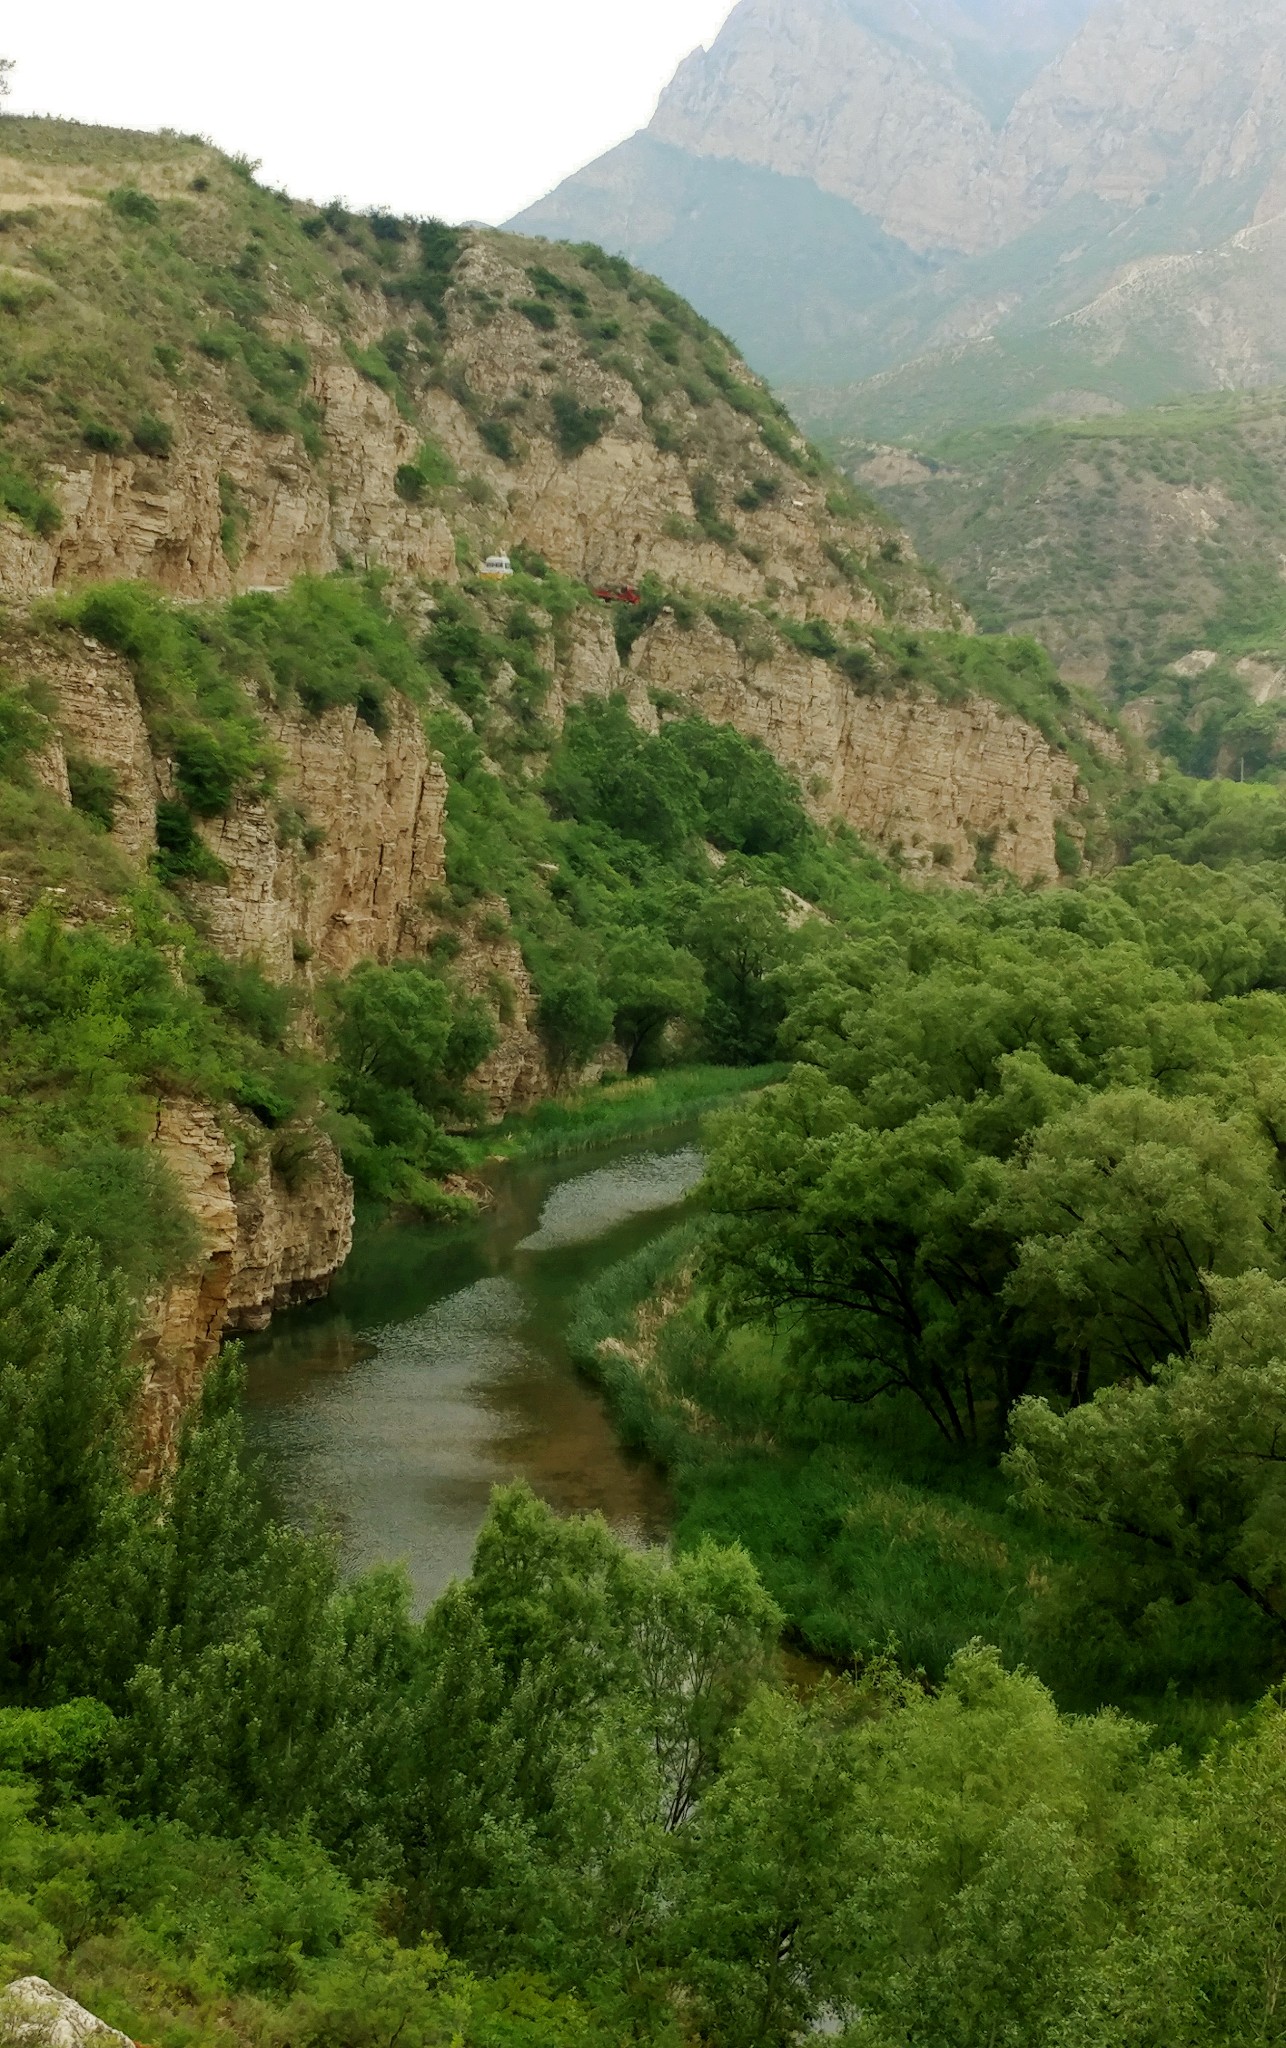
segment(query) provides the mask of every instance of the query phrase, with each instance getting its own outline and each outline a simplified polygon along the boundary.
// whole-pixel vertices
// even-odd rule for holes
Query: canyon
[[[1088,794],[1073,756],[1000,701],[961,688],[948,700],[899,673],[894,635],[967,636],[972,622],[877,508],[842,488],[730,345],[630,272],[597,269],[509,235],[461,234],[436,329],[421,321],[419,344],[392,334],[373,278],[291,296],[276,261],[253,332],[307,365],[294,397],[322,427],[319,453],[292,431],[257,424],[223,356],[199,338],[165,397],[166,453],[75,444],[39,400],[22,422],[56,517],[0,519],[1,662],[43,708],[49,736],[37,768],[46,789],[69,805],[78,762],[108,775],[115,794],[109,840],[126,873],[144,874],[157,847],[157,810],[180,795],[175,759],[150,718],[137,664],[66,622],[60,595],[113,579],[142,581],[200,617],[240,594],[281,592],[295,577],[373,571],[410,630],[430,629],[459,591],[496,608],[476,568],[497,547],[549,565],[577,595],[532,618],[550,688],[541,713],[551,739],[576,704],[620,693],[646,730],[680,710],[758,737],[796,779],[817,822],[846,825],[917,873],[967,881],[981,852],[1026,883],[1056,881],[1060,832],[1079,843]],[[184,882],[186,912],[217,951],[297,993],[300,1042],[317,1041],[315,994],[357,965],[422,958],[442,932],[451,788],[424,714],[461,718],[448,693],[427,708],[394,691],[378,721],[350,703],[314,710],[260,687],[254,714],[275,767],[271,798],[246,790],[193,826],[219,877]],[[197,1100],[161,1099],[153,1135],[201,1232],[200,1258],[146,1310],[143,1462],[155,1470],[223,1337],[323,1290],[351,1245],[352,1191],[333,1141],[312,1122],[273,1136]],[[31,199],[26,234],[34,256],[39,232],[123,234],[101,194],[110,175],[214,231],[245,195],[208,147],[58,130],[65,157],[55,196],[41,177],[41,124],[6,123],[31,144],[5,166],[5,186]],[[529,1107],[577,1076],[554,1071],[538,1025],[539,992],[498,897],[453,925],[457,981],[494,1007],[497,1045],[472,1080],[493,1119]],[[644,582],[665,593],[627,645],[586,584]],[[855,636],[871,679],[859,687],[824,652]],[[17,866],[0,883],[10,926],[34,901]],[[73,922],[109,916],[107,903],[63,890],[59,908]],[[620,1060],[611,1046],[583,1066],[584,1079]],[[498,703],[515,682],[504,667],[491,687]],[[1087,722],[1082,736],[1109,751],[1114,743]]]

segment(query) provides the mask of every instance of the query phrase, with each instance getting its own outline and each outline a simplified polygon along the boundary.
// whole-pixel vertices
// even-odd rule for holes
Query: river
[[[599,1394],[572,1365],[565,1335],[572,1297],[580,1286],[666,1228],[703,1171],[695,1131],[687,1129],[553,1162],[493,1169],[494,1207],[464,1230],[392,1223],[359,1230],[352,1256],[325,1302],[277,1316],[268,1332],[247,1341],[247,1419],[252,1447],[262,1453],[274,1507],[291,1524],[334,1531],[349,1569],[400,1560],[409,1570],[417,1605],[427,1605],[453,1578],[465,1576],[493,1485],[522,1477],[559,1512],[601,1510],[615,1529],[636,1541],[659,1541],[668,1531],[671,1503],[661,1474],[620,1447]]]

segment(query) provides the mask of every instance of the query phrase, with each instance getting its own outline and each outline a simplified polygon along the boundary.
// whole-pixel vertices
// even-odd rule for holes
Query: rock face
[[[280,586],[299,573],[328,573],[345,560],[378,562],[403,573],[455,579],[453,536],[440,512],[402,503],[393,487],[397,468],[413,459],[421,436],[399,415],[392,399],[342,359],[338,337],[315,327],[311,336],[327,353],[312,374],[312,402],[326,409],[329,458],[325,474],[307,460],[293,437],[257,434],[231,404],[204,393],[188,393],[176,412],[174,449],[163,466],[136,456],[92,455],[81,468],[56,465],[50,472],[64,520],[58,532],[43,538],[0,519],[0,587],[9,599],[30,598],[63,585],[116,578],[145,578],[177,597],[227,596],[235,590]],[[222,542],[223,506],[234,501],[243,513],[246,538],[235,568]]]
[[[801,414],[821,433],[850,424],[872,438],[1027,414],[1160,399],[1176,391],[1281,383],[1286,361],[1278,314],[1286,266],[1281,220],[1286,175],[1286,16],[1277,0],[1223,7],[1210,0],[889,0],[741,0],[710,48],[689,56],[662,97],[650,129],[564,184],[514,223],[528,232],[594,236],[687,288],[704,311],[733,328],[752,359],[792,382]],[[836,201],[925,270],[889,260],[879,289],[840,304],[827,277],[841,240],[826,208]],[[736,243],[737,267],[752,266],[754,291],[726,275],[719,244],[737,235],[706,166],[738,167],[762,180],[755,237]],[[788,290],[808,346],[792,349],[772,310]],[[671,205],[677,186],[693,194],[682,218]],[[1003,352],[990,362],[982,345],[995,336]]]
[[[379,736],[349,707],[337,707],[316,718],[298,713],[270,716],[265,723],[284,763],[275,803],[245,800],[201,828],[206,844],[228,871],[227,883],[203,885],[193,891],[215,944],[231,958],[254,958],[272,979],[347,973],[363,958],[388,964],[401,951],[406,921],[429,888],[444,878],[446,778],[429,752],[420,720],[404,699],[392,698],[387,731]],[[315,845],[298,837],[282,840],[282,810],[304,820],[298,831],[322,835]]]
[[[756,735],[794,772],[820,821],[842,818],[867,838],[896,849],[911,869],[968,876],[981,852],[1026,882],[1056,880],[1055,833],[1086,803],[1073,763],[1031,727],[983,698],[949,704],[929,694],[864,695],[827,663],[782,649],[771,661],[752,663],[706,621],[688,633],[664,618],[639,642],[634,666],[651,686],[686,695],[702,715]]]
[[[179,1099],[160,1103],[153,1140],[179,1184],[200,1236],[202,1250],[191,1268],[148,1303],[140,1339],[146,1374],[139,1409],[140,1466],[145,1477],[156,1476],[173,1452],[183,1416],[198,1396],[202,1380],[226,1333],[266,1327],[274,1310],[320,1297],[348,1255],[352,1239],[352,1187],[330,1138],[310,1128],[278,1133],[270,1150],[260,1134],[252,1133],[244,1161],[238,1166],[234,1144],[215,1113],[205,1105]]]
[[[9,2048],[134,2048],[128,2037],[110,2027],[42,1979],[34,1976],[13,1981],[0,1994],[0,2040]]]
[[[1011,4],[969,14],[940,0],[923,8],[902,0],[876,10],[838,0],[742,0],[710,51],[688,58],[661,99],[651,130],[663,140],[698,154],[731,157],[811,180],[856,205],[914,248],[971,252],[998,246],[1076,196],[1137,206],[1172,182],[1176,146],[1199,187],[1273,167],[1286,150],[1282,111],[1286,24],[1274,0],[1253,0],[1231,11],[1206,0],[1120,0],[1029,9]],[[1031,81],[1005,105],[996,95],[1034,71]]]

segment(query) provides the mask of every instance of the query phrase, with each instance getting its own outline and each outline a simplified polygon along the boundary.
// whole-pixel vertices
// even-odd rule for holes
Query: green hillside
[[[875,346],[886,302],[913,286],[932,266],[868,217],[805,177],[787,177],[760,167],[692,154],[642,132],[508,224],[519,232],[556,239],[594,239],[663,278],[735,339],[759,371],[775,380],[807,379],[832,362],[860,360]]]
[[[847,456],[857,476],[889,478],[879,494],[928,555],[943,564],[987,630],[1029,632],[1044,641],[1066,673],[1089,683],[1134,717],[1182,767],[1198,775],[1274,772],[1281,757],[1282,689],[1276,677],[1286,658],[1286,469],[1286,397],[1273,393],[1198,398],[1122,416],[950,434],[928,444],[907,464],[852,443]]]

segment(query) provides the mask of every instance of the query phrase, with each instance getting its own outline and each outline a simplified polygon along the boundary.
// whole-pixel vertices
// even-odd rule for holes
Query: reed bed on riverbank
[[[753,1068],[685,1067],[621,1079],[549,1101],[524,1114],[508,1118],[494,1130],[468,1142],[474,1165],[496,1157],[517,1161],[550,1159],[696,1120],[746,1094],[785,1078],[787,1067],[778,1064]]]

